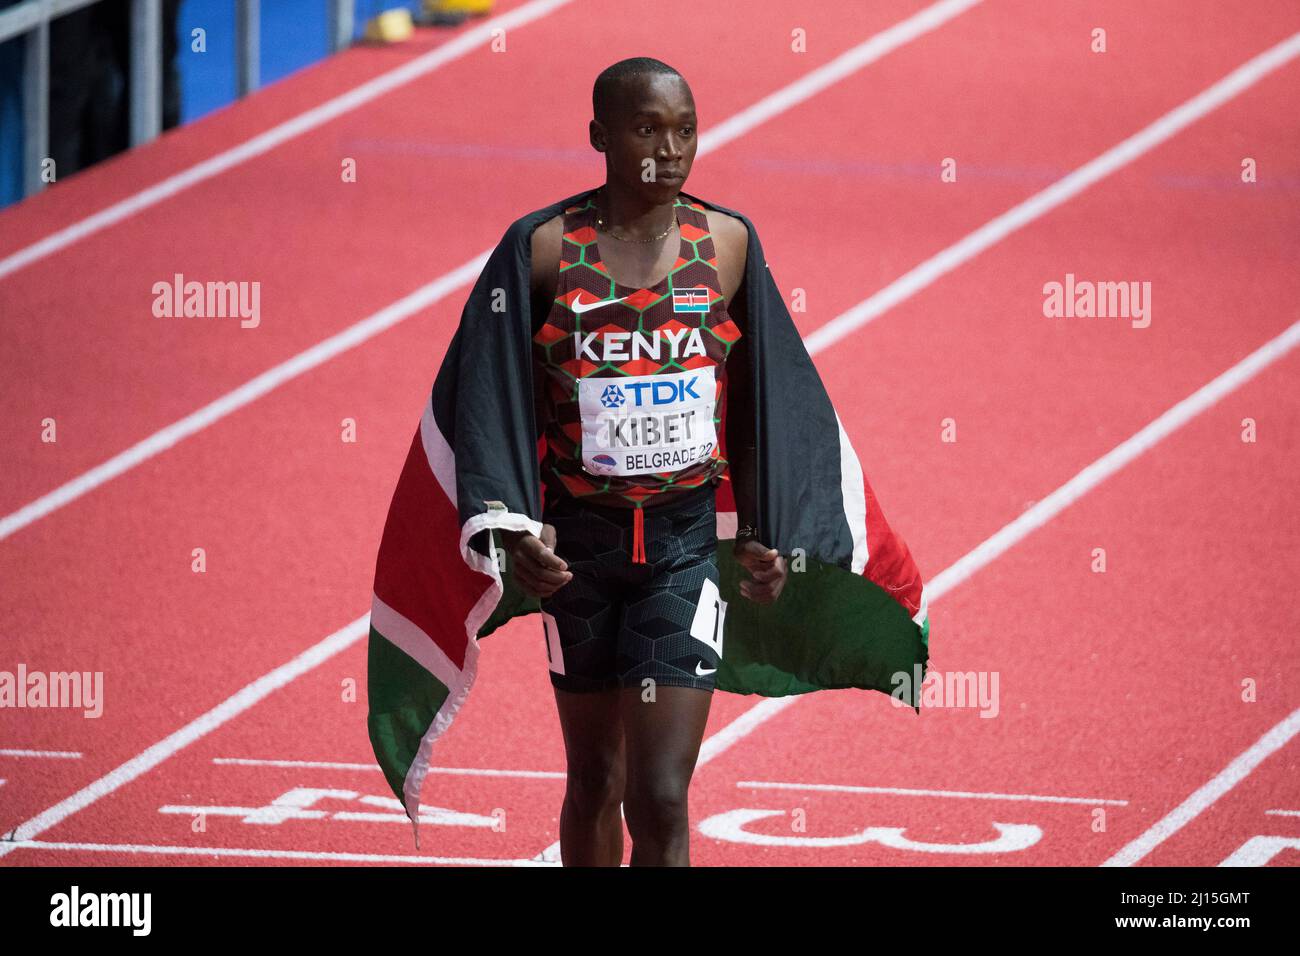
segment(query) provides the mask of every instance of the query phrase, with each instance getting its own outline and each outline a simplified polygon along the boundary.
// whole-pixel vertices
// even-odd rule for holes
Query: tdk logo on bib
[[[668,381],[658,378],[650,382],[638,381],[630,383],[623,387],[616,385],[607,386],[601,394],[601,405],[608,409],[621,409],[628,401],[630,392],[632,407],[675,405],[688,400],[699,401],[702,397],[697,390],[700,378],[693,374],[689,379],[681,381]]]
[[[712,456],[717,443],[713,417],[716,391],[715,367],[710,366],[675,373],[622,377],[613,382],[609,377],[579,378],[579,405],[582,422],[582,458],[585,469],[596,475],[625,475],[676,472]]]

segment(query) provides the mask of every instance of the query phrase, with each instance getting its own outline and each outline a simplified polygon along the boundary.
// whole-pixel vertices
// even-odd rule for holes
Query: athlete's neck
[[[647,240],[664,232],[673,223],[675,199],[666,203],[651,203],[633,193],[626,192],[607,182],[596,191],[595,200],[596,207],[603,219],[607,230],[615,230],[621,237],[631,240]]]

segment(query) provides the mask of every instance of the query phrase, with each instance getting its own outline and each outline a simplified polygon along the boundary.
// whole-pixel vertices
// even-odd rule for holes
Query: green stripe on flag
[[[924,680],[928,654],[928,634],[889,593],[860,574],[808,558],[803,571],[790,568],[782,593],[773,605],[755,605],[738,592],[739,579],[747,574],[732,554],[733,541],[722,540],[717,553],[722,597],[728,602],[722,664],[718,671],[717,688],[726,692],[776,697],[834,688],[874,689],[891,695],[901,687],[899,698],[915,708],[920,697],[916,667]],[[908,675],[904,685],[894,679],[896,674]]]
[[[379,764],[392,790],[401,799],[406,778],[424,736],[448,696],[448,689],[421,665],[371,626],[368,650],[368,695],[369,709],[368,726],[371,742]]]
[[[804,570],[790,569],[780,598],[772,605],[755,605],[741,595],[737,584],[745,573],[732,554],[734,539],[720,539],[717,550],[721,596],[728,602],[723,653],[715,687],[722,692],[778,697],[829,689],[855,688],[881,691],[919,710],[920,686],[928,670],[929,616],[920,626],[890,593],[862,575],[812,558],[803,559]],[[485,637],[513,618],[538,611],[539,601],[524,594],[507,571],[503,576],[504,595],[477,635]],[[894,679],[906,674],[906,682]]]

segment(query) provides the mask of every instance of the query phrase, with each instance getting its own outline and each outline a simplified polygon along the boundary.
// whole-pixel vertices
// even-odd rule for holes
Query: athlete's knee
[[[630,826],[647,826],[664,833],[687,825],[689,776],[671,774],[653,774],[640,779],[630,786],[624,800],[624,811]]]
[[[596,812],[618,804],[624,799],[625,779],[623,766],[616,753],[585,759],[569,767],[566,785],[566,798],[578,809],[589,812]]]

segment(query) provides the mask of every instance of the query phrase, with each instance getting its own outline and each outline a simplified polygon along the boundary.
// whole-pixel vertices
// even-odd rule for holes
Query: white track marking
[[[1240,847],[1217,865],[1221,867],[1259,867],[1268,866],[1274,857],[1286,850],[1300,850],[1300,838],[1272,836],[1252,836]]]
[[[367,763],[278,759],[244,758],[212,758],[212,764],[223,765],[262,767],[323,769],[350,771],[378,772],[382,769],[374,762]]]
[[[462,285],[474,280],[486,262],[489,251],[359,322],[261,374],[207,405],[164,428],[0,520],[0,540],[71,502],[260,398],[274,389],[379,334],[442,299]]]
[[[83,756],[80,752],[27,750],[21,749],[0,749],[0,757],[27,758],[77,759]]]
[[[1167,815],[1103,863],[1102,866],[1132,866],[1146,856],[1156,847],[1189,823],[1248,776],[1262,761],[1291,741],[1300,731],[1300,709],[1297,709],[1267,732],[1214,777],[1195,791]]]
[[[358,108],[439,68],[491,42],[493,29],[511,29],[541,18],[572,0],[533,0],[509,12],[470,28],[437,48],[294,117],[242,143],[167,178],[9,255],[0,260],[0,279],[41,259],[54,254],[110,226],[114,225],[191,187],[221,174]]]
[[[696,762],[697,769],[713,760],[765,722],[795,702],[794,696],[775,698],[768,698],[761,700],[713,735],[703,741]],[[560,844],[558,839],[532,858],[536,862],[555,863],[561,861]]]
[[[369,634],[369,615],[366,614],[303,652],[291,660],[247,685],[220,704],[61,802],[19,825],[14,832],[14,841],[0,841],[0,858],[81,810],[122,787],[255,705],[275,691],[360,641]]]
[[[1300,810],[1269,809],[1264,812],[1268,815],[1295,816],[1300,818]]]
[[[759,781],[739,781],[736,787],[759,789],[785,789],[889,795],[973,799],[1000,800],[1073,804],[1126,806],[1130,802],[1126,800],[1045,795],[999,793],[869,786],[822,784],[790,783]]]
[[[1092,463],[938,575],[927,587],[934,599],[939,598],[1058,514],[1104,480],[1117,472],[1177,429],[1236,389],[1300,344],[1300,322],[1296,322],[1279,335],[1251,353],[1229,369],[1166,411],[1132,436]]]
[[[380,311],[260,375],[1,519],[0,541],[209,426],[287,382],[401,322],[476,279],[493,250],[487,248],[476,257]],[[701,135],[697,158],[734,139],[847,75],[847,64],[866,65],[911,38],[935,26],[970,6],[976,0],[944,0],[856,46],[826,66],[820,67],[720,124],[719,133]],[[892,35],[887,44],[880,38]]]
[[[213,764],[264,767],[301,768],[372,772],[380,772],[381,768],[375,763],[362,763],[273,759],[233,758],[213,758]],[[429,767],[428,772],[432,774],[504,777],[510,778],[563,779],[568,775],[564,772],[474,768]]]
[[[25,840],[17,843],[16,848],[81,852],[169,855],[222,858],[291,859],[295,860],[346,863],[402,863],[434,865],[532,867],[540,865],[535,861],[522,859],[495,859],[373,854],[213,847],[49,842],[34,840]]]
[[[1260,54],[1218,82],[1112,148],[925,261],[856,306],[826,323],[804,339],[810,355],[815,355],[907,299],[1024,226],[1060,206],[1100,180],[1132,162],[1300,55],[1300,32]]]
[[[158,808],[158,813],[171,815],[249,817],[267,808],[221,806],[217,805],[200,806],[196,805],[163,805]],[[287,819],[323,819],[329,816],[329,811],[292,808],[292,816]],[[271,814],[277,812],[280,808],[272,807]],[[271,823],[282,823],[277,819],[271,819]],[[260,820],[256,822],[268,822]]]
[[[943,0],[924,9],[858,44],[794,82],[766,97],[706,131],[699,138],[699,151],[712,150],[743,135],[753,128],[792,108],[900,47],[933,31],[972,7],[979,5],[983,0]]]
[[[763,699],[702,743],[696,766],[710,762],[753,731],[761,724],[796,702],[797,696]]]

